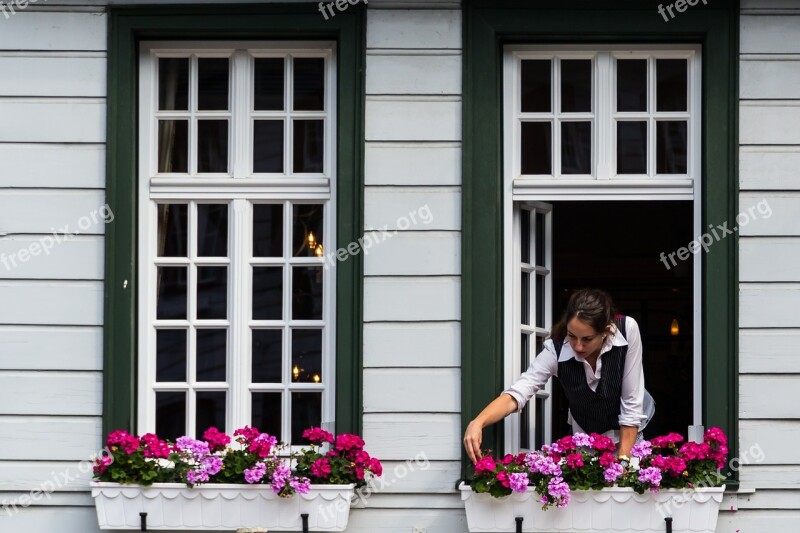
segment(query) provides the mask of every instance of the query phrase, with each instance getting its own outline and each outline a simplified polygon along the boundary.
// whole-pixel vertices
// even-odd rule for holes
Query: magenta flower
[[[96,459],[95,464],[93,468],[94,472],[98,474],[101,474],[107,470],[107,469],[114,461],[113,457],[109,455],[105,455]]]
[[[652,447],[664,448],[681,443],[684,439],[680,434],[672,432],[665,436],[656,437],[650,440]]]
[[[632,446],[631,453],[632,457],[643,458],[652,455],[651,442],[644,440]]]
[[[117,430],[108,435],[107,441],[107,445],[112,448],[115,447],[123,449],[126,454],[132,454],[136,452],[140,445],[140,439],[123,430]]]
[[[231,441],[231,438],[226,434],[221,432],[215,427],[210,427],[203,433],[203,438],[209,445],[212,452],[223,450]]]
[[[281,461],[278,464],[272,476],[271,484],[274,493],[280,493],[285,486],[287,481],[289,481],[291,477],[291,470],[287,464]]]
[[[262,433],[250,440],[248,451],[257,454],[261,459],[268,457],[271,453],[273,448],[277,443],[277,438],[264,433]]]
[[[290,481],[290,485],[297,493],[302,494],[307,494],[310,490],[310,481],[306,478],[300,478],[293,476]]]
[[[518,493],[525,492],[529,484],[529,480],[528,475],[522,472],[517,473],[512,473],[509,477],[510,486],[513,491]]]
[[[252,484],[258,483],[262,480],[266,473],[266,463],[259,462],[253,467],[249,469],[245,469],[244,474],[246,482]]]
[[[548,493],[559,508],[563,508],[569,503],[570,497],[570,490],[568,484],[564,481],[562,477],[558,476],[551,479],[548,484]]]
[[[189,470],[186,475],[187,482],[192,485],[209,481],[209,473],[203,468],[195,470]]]
[[[640,470],[638,478],[639,482],[643,483],[647,483],[654,487],[659,487],[662,479],[662,474],[660,469],[656,467],[649,467]]]
[[[614,453],[616,450],[616,446],[611,438],[595,433],[589,434],[592,439],[592,447],[596,450],[600,452],[609,452]]]
[[[618,463],[614,463],[604,470],[604,478],[608,483],[612,483],[616,481],[624,472],[623,466]]]
[[[706,443],[686,442],[680,449],[680,453],[688,460],[705,460],[709,458],[710,446]]]
[[[483,472],[493,472],[496,468],[496,464],[495,459],[489,456],[484,456],[476,463],[475,468],[475,473],[479,474]]]
[[[155,434],[149,433],[141,436],[141,441],[144,446],[143,451],[143,456],[150,458],[168,458],[171,450],[169,446],[166,442],[161,440]]]
[[[593,447],[593,439],[588,435],[584,433],[575,433],[572,437],[572,441],[576,447]]]
[[[203,468],[207,471],[209,475],[215,475],[221,471],[223,466],[223,461],[219,457],[211,455],[206,457],[201,460],[201,464]]]
[[[239,440],[245,440],[243,441],[248,442],[259,436],[261,433],[258,429],[248,426],[243,427],[234,431],[234,437],[243,437]]]
[[[326,458],[320,458],[315,461],[310,468],[312,475],[318,478],[327,478],[330,474],[331,470],[330,461]]]
[[[573,453],[566,456],[566,462],[569,467],[573,469],[576,469],[584,466],[584,463],[582,455],[578,453]]]
[[[304,430],[303,437],[308,439],[312,443],[316,444],[329,443],[334,443],[335,441],[333,434],[318,427],[315,427]]]
[[[363,439],[357,435],[349,434],[341,434],[336,437],[336,449],[342,451],[349,450],[360,449],[364,447],[365,443]]]

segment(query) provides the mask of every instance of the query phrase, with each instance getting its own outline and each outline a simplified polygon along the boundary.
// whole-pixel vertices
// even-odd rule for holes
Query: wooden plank
[[[462,44],[461,31],[461,12],[457,10],[379,10],[369,9],[368,13],[367,26],[367,49],[379,48],[398,49],[461,49]]]
[[[20,371],[4,371],[0,372],[0,415],[39,415],[102,416],[102,375],[97,372]]]
[[[461,143],[383,143],[367,142],[365,150],[365,185],[461,185]]]
[[[785,329],[755,329],[755,330],[739,330],[739,361],[740,373],[800,373],[800,357],[798,357],[796,348],[800,343],[800,329],[795,330]]]
[[[96,510],[92,507],[37,507],[30,506],[10,515],[6,512],[0,513],[0,528],[5,533],[43,532],[76,533],[101,533],[98,528]]]
[[[771,58],[760,60],[744,60],[740,62],[740,98],[745,99],[800,99],[800,61],[793,59],[785,59]]]
[[[364,413],[418,412],[423,413],[460,413],[460,370],[456,368],[428,368],[418,369],[396,368],[364,369]]]
[[[7,98],[0,100],[0,115],[3,119],[0,123],[0,142],[101,143],[105,142],[105,99],[59,99]]]
[[[743,465],[798,465],[796,449],[796,443],[800,435],[800,421],[781,421],[741,420],[740,425],[740,457]],[[786,398],[796,397],[796,393]],[[779,397],[773,394],[773,398]],[[742,469],[751,468],[746,466]]]
[[[96,326],[102,325],[103,317],[103,282],[81,281],[0,281],[0,302],[14,302],[14,305],[0,305],[0,325],[63,325]]]
[[[749,9],[787,9],[792,8],[797,9],[798,5],[795,0],[740,0],[740,5],[742,10]]]
[[[46,235],[56,233],[60,235],[103,235],[106,221],[113,221],[113,214],[105,206],[105,192],[101,190],[93,190],[21,189],[4,191],[0,196],[0,235],[17,233]]]
[[[347,533],[410,533],[412,527],[418,526],[428,533],[462,533],[468,531],[464,509],[437,509],[433,510],[425,509],[381,509],[365,508],[367,509],[352,509],[347,528]]]
[[[769,53],[780,53],[787,54],[800,52],[800,16],[787,16],[783,15],[769,16],[759,16],[743,15],[740,19],[740,54]]]
[[[739,326],[745,328],[771,327],[769,328],[784,327],[788,328],[800,327],[800,314],[796,313],[797,303],[800,299],[800,284],[762,284],[748,283],[740,285],[739,311]]]
[[[0,79],[0,96],[30,96],[68,97],[72,96],[87,97],[106,97],[106,57],[71,57],[67,54],[47,55],[37,54],[28,54],[0,55],[0,70],[5,74]]]
[[[764,237],[744,238],[739,240],[739,281],[762,281],[767,282],[790,281],[800,281],[800,270],[796,267],[800,259],[800,238]]]
[[[447,187],[426,188],[420,187],[365,187],[365,231],[376,230],[427,230],[461,230],[461,188]]]
[[[793,464],[791,465],[767,466],[756,465],[748,466],[741,469],[740,474],[740,483],[743,487],[759,489],[800,489],[800,466]]]
[[[740,233],[745,236],[784,236],[795,237],[800,235],[800,193],[767,193],[761,194],[749,192],[739,194],[739,221],[730,221],[729,227],[740,227]]]
[[[800,102],[790,101],[763,100],[765,101],[744,101],[740,103],[740,143],[746,145],[793,145],[800,144],[800,130],[796,126],[800,118]]]
[[[19,235],[0,238],[0,260],[5,256],[9,260],[0,262],[0,277],[7,279],[65,279],[102,280],[104,264],[104,242],[102,236],[78,236],[58,244],[52,235],[44,236]],[[24,262],[20,260],[20,252],[25,251],[29,254],[42,251]]]
[[[103,51],[107,49],[107,19],[105,13],[46,12],[31,10],[17,11],[13,16],[13,23],[5,23],[0,34],[0,50],[24,51],[37,50]]]
[[[741,375],[739,382],[739,410],[741,419],[800,419],[800,404],[794,401],[785,401],[789,398],[796,397],[797,391],[800,387],[800,375],[776,375]]]
[[[366,232],[365,238],[376,244],[367,250],[364,262],[365,274],[369,276],[380,275],[459,275],[461,268],[461,257],[460,252],[461,236],[460,232],[418,231],[397,232],[399,233]],[[426,257],[425,261],[420,261],[419,257]]]
[[[406,461],[410,459],[425,458],[430,461],[460,461],[461,447],[461,425],[460,414],[450,414],[412,413],[408,414],[388,413],[386,414],[365,414],[363,422],[364,436],[371,454],[384,460]]]
[[[366,99],[366,113],[365,136],[367,141],[461,141],[461,103],[459,97],[404,97],[385,97],[373,96]]]
[[[737,497],[737,504],[739,509],[753,510],[758,509],[796,509],[800,508],[800,493],[796,491],[786,490],[760,490],[749,494],[739,494]],[[725,507],[723,501],[723,508]]]
[[[364,325],[364,352],[363,359],[365,368],[396,367],[401,365],[412,367],[454,367],[460,365],[460,324],[456,322],[438,322],[436,323],[369,323]],[[0,340],[3,334],[0,330]]]
[[[800,511],[763,510],[728,512],[723,509],[720,513],[717,524],[716,533],[766,533],[791,532],[796,531],[797,525],[800,520]]]
[[[464,509],[464,505],[459,494],[452,493],[446,494],[432,494],[428,492],[421,494],[400,494],[393,492],[393,487],[382,491],[374,490],[370,492],[365,490],[360,493],[356,491],[356,500],[352,508],[356,509],[368,508],[375,509]]]
[[[69,492],[88,491],[92,474],[90,461],[0,461],[0,492],[21,491],[29,491],[36,488],[50,489],[50,483],[43,487],[46,482],[52,481],[53,492]],[[0,500],[7,497],[3,495]]]
[[[460,279],[453,277],[393,277],[389,278],[369,277],[364,280],[364,322],[387,321],[430,321],[434,320],[449,321],[460,319]]]
[[[371,95],[377,94],[420,95],[460,95],[462,86],[461,77],[461,56],[453,54],[445,55],[369,54],[367,57],[366,94]]]
[[[754,189],[759,190],[800,190],[800,146],[742,146],[740,150],[740,190]]]
[[[99,451],[101,440],[101,417],[64,417],[0,416],[0,455],[4,460],[83,461]]]
[[[384,484],[376,483],[380,494],[400,495],[413,494],[452,494],[455,481],[460,475],[460,463],[456,461],[439,461],[427,460],[425,455],[420,454],[416,458],[405,461],[381,461],[384,468],[383,478]]]

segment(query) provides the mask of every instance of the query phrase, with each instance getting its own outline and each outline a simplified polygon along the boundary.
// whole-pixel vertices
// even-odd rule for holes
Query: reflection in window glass
[[[198,144],[197,157],[198,173],[228,173],[228,120],[198,120],[197,125]]]
[[[252,330],[252,383],[280,383],[282,380],[282,330],[258,329]]]
[[[188,120],[159,120],[158,125],[158,173],[188,173]]]
[[[293,166],[294,173],[323,173],[324,142],[324,120],[293,120],[293,139],[294,143]]]
[[[157,267],[157,319],[161,320],[176,319],[187,319],[187,267]]]
[[[322,331],[318,329],[292,329],[292,382],[320,383],[322,379]]]
[[[228,208],[227,204],[197,204],[197,211],[198,218],[197,223],[197,245],[198,249],[197,253],[198,257],[228,257]]]
[[[188,227],[188,208],[187,204],[158,204],[158,231],[157,254],[160,257],[187,257]]]
[[[562,152],[561,157],[561,174],[591,174],[592,156],[592,145],[591,122],[561,122],[561,148]]]
[[[324,209],[322,205],[318,204],[295,204],[293,207],[293,238],[292,243],[294,257],[311,257],[315,256],[320,257],[324,254],[324,237],[323,219]]]
[[[292,318],[295,320],[322,320],[323,292],[322,294],[323,283],[322,277],[323,271],[322,266],[304,267],[293,267],[292,272]]]
[[[159,101],[158,109],[167,111],[178,110],[188,110],[189,66],[189,58],[159,58],[158,63],[158,83],[159,93],[158,97]]]

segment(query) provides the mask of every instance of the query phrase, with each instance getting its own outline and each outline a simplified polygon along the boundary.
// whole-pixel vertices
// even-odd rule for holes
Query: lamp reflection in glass
[[[292,372],[295,382],[299,377],[300,373],[300,369],[298,365],[294,365]]]
[[[324,250],[322,244],[317,244],[314,250],[316,257],[321,258],[324,254]]]
[[[676,336],[679,335],[679,325],[677,320],[676,318],[671,322],[670,332],[672,336]]]
[[[315,383],[319,383],[321,379],[319,375],[318,374],[314,374],[313,376],[313,380]]]

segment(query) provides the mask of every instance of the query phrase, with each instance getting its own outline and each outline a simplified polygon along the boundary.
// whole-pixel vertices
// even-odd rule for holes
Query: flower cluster
[[[687,442],[681,445],[685,438],[675,433],[636,443],[630,452],[633,457],[630,463],[618,461],[615,442],[603,435],[578,433],[561,439],[536,451],[516,456],[508,455],[501,460],[494,459],[488,451],[474,466],[475,475],[472,484],[473,491],[498,497],[534,489],[540,496],[540,501],[545,509],[551,506],[564,507],[569,503],[572,490],[598,490],[609,486],[632,487],[636,492],[657,491],[661,488],[686,488],[718,486],[724,478],[717,471],[725,465],[728,451],[726,435],[717,427],[706,430],[702,443]]]
[[[311,450],[303,450],[296,456],[298,467],[293,471],[290,465],[291,455],[286,446],[278,442],[276,438],[248,425],[235,431],[232,437],[212,427],[204,433],[201,440],[186,436],[178,438],[174,443],[168,442],[151,433],[138,437],[121,430],[115,431],[107,437],[107,453],[95,459],[94,478],[101,481],[149,485],[156,482],[184,483],[190,487],[202,483],[239,483],[268,485],[278,496],[289,496],[295,493],[305,494],[309,491],[311,482],[327,484],[365,483],[365,475],[381,475],[381,463],[364,451],[364,441],[356,435],[344,434],[337,437],[319,428],[311,428],[303,434],[312,444]],[[320,455],[321,446],[332,445],[330,450]],[[316,459],[309,465],[305,462],[312,456]]]

